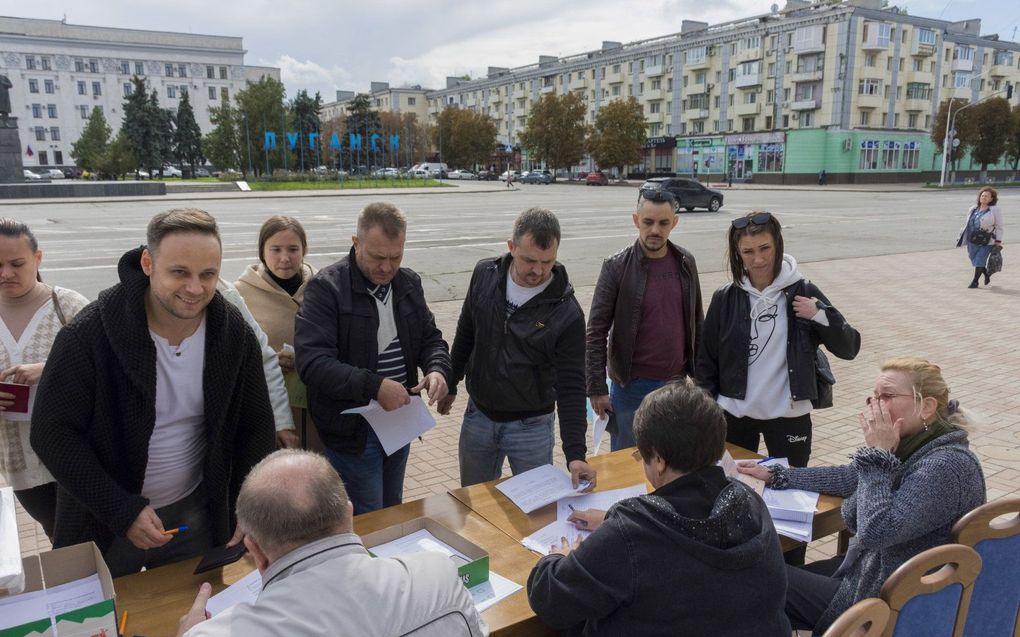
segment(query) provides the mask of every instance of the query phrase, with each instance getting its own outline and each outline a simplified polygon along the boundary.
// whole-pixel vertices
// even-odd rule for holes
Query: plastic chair
[[[887,626],[890,615],[889,605],[884,600],[877,598],[866,598],[853,605],[835,620],[822,637],[880,637]]]
[[[961,518],[953,527],[952,536],[957,543],[973,547],[983,559],[982,571],[975,582],[964,634],[968,637],[1020,637],[1020,497],[1012,497],[980,506]],[[1000,516],[1013,514],[1004,521],[994,521]]]
[[[981,557],[971,548],[957,543],[932,548],[917,555],[900,566],[881,587],[880,596],[890,607],[890,618],[882,637],[962,637],[974,583],[981,569]]]

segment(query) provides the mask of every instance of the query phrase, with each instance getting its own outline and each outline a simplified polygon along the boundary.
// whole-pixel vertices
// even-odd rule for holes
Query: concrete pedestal
[[[24,183],[24,178],[20,139],[16,117],[7,117],[6,126],[0,120],[0,183]]]

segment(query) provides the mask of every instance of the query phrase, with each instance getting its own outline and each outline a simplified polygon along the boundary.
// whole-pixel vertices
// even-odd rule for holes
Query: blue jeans
[[[365,449],[361,455],[339,452],[326,448],[326,456],[339,474],[345,486],[356,515],[395,505],[402,504],[403,485],[410,444],[387,457],[375,432],[369,428]]]
[[[670,382],[641,378],[633,378],[625,385],[612,384],[610,388],[610,400],[617,427],[617,432],[611,435],[610,450],[614,451],[635,446],[635,441],[633,433],[633,417],[643,398],[648,394]]]
[[[552,464],[554,437],[554,413],[545,414],[507,422],[497,422],[490,419],[469,400],[464,416],[459,442],[459,459],[462,487],[497,479],[501,477],[504,460],[509,458],[513,475],[547,464]]]

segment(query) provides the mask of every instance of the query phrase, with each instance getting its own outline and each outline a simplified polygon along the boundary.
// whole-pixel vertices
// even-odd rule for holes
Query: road
[[[59,203],[0,207],[0,215],[20,217],[34,230],[44,253],[43,276],[49,282],[77,290],[90,298],[116,281],[116,262],[126,250],[144,243],[145,225],[153,214],[170,207],[199,207],[212,213],[220,223],[224,246],[223,277],[234,281],[248,263],[255,263],[258,228],[267,217],[278,214],[295,216],[304,224],[310,240],[308,261],[319,268],[348,253],[358,211],[368,202],[388,198],[407,212],[409,227],[404,264],[422,274],[428,298],[434,301],[462,298],[475,261],[504,251],[515,214],[534,205],[554,210],[562,223],[563,241],[559,256],[576,286],[594,285],[603,258],[630,244],[636,235],[630,218],[637,196],[636,188],[559,185],[523,185],[517,191],[387,195],[376,192],[358,196],[265,198],[252,194],[242,198]],[[901,191],[729,190],[721,212],[684,212],[673,238],[693,252],[702,271],[724,270],[725,232],[730,219],[754,208],[774,211],[784,224],[786,251],[804,262],[941,249],[952,246],[977,191],[928,192],[912,186]],[[1019,197],[1007,191],[999,200],[1005,211],[1016,210]],[[910,273],[890,272],[889,277],[902,277]]]

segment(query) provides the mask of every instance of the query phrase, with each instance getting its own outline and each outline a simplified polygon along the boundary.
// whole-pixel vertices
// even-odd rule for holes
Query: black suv
[[[723,204],[723,193],[707,188],[695,180],[686,178],[667,177],[648,179],[641,187],[642,192],[664,188],[673,193],[677,200],[678,208],[684,208],[688,211],[692,211],[698,207],[705,208],[714,212],[719,210]]]

